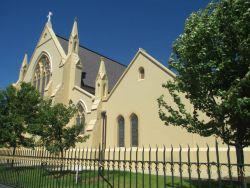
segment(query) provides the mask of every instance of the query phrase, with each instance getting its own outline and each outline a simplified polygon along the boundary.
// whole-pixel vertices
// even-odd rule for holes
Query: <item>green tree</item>
[[[43,101],[39,112],[40,116],[36,127],[33,131],[33,133],[40,136],[39,144],[43,146],[52,153],[59,154],[63,157],[64,151],[70,149],[68,148],[75,147],[76,142],[85,142],[89,136],[87,135],[82,135],[81,133],[84,125],[76,125],[68,126],[68,124],[75,115],[78,109],[73,105],[66,106],[60,103],[53,105],[52,104],[51,100],[46,100],[48,101]]]
[[[38,112],[40,103],[42,99],[36,89],[29,84],[25,83],[21,83],[20,88],[17,88],[11,85],[4,90],[0,90],[0,147],[13,147],[13,155],[15,154],[16,148],[21,146],[26,147],[34,147],[34,140],[32,135],[28,133],[31,126],[38,116]]]
[[[181,126],[191,133],[197,133],[203,136],[215,135],[220,138],[226,143],[236,147],[238,164],[243,164],[243,148],[250,145],[250,52],[250,1],[242,0],[222,0],[215,3],[210,3],[206,9],[191,14],[189,18],[186,20],[184,33],[177,38],[173,45],[173,51],[169,63],[171,68],[175,70],[177,74],[173,81],[169,81],[162,86],[167,88],[178,108],[171,107],[165,100],[163,95],[158,99],[159,109],[159,116],[167,125]],[[184,93],[186,98],[190,101],[194,109],[191,113],[187,111],[183,102],[179,96],[179,93]],[[207,121],[201,120],[199,111],[204,114],[210,119]]]

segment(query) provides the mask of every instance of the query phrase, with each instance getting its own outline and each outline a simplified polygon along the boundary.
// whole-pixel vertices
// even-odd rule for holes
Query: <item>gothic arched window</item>
[[[124,122],[125,122],[123,117],[121,116],[119,116],[118,119],[118,146],[120,147],[124,147],[125,145],[125,129]]]
[[[78,111],[76,115],[76,126],[79,126],[81,128],[81,132],[84,133],[85,129],[84,131],[85,123],[85,119],[84,110],[81,104],[78,104],[77,109],[78,107]]]
[[[48,57],[46,55],[42,55],[38,62],[37,63],[34,71],[33,80],[33,86],[40,92],[43,97],[44,93],[46,87],[49,82],[51,74],[50,65],[50,63]]]
[[[138,137],[139,133],[138,126],[138,119],[137,115],[133,114],[132,114],[130,118],[131,130],[131,146],[133,147],[137,147],[138,145]]]

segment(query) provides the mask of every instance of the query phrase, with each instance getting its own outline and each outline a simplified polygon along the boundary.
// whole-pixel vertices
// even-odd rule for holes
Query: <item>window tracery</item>
[[[45,90],[45,89],[48,84],[50,80],[51,75],[50,64],[48,57],[46,55],[42,55],[38,62],[37,63],[35,68],[33,77],[33,81],[32,83],[35,88],[40,92],[43,97]]]

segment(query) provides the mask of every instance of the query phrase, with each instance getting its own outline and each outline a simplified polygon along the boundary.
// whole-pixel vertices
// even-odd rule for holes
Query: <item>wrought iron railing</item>
[[[176,187],[247,187],[250,175],[250,166],[249,162],[250,154],[250,150],[245,150],[245,164],[237,164],[235,148],[226,147],[218,147],[217,142],[214,148],[208,146],[204,148],[195,147],[195,148],[186,147],[186,148],[180,146],[177,148],[172,147],[124,148],[108,148],[104,150],[100,148],[72,149],[64,152],[62,157],[52,154],[45,150],[41,149],[17,149],[14,156],[12,149],[0,149],[0,184],[10,185],[16,187],[32,188],[49,187],[87,187],[91,188],[98,187],[139,187],[147,187],[151,188]],[[243,170],[244,182],[238,180],[238,170]]]

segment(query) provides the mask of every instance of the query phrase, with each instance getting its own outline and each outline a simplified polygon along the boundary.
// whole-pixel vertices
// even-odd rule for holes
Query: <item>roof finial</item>
[[[78,20],[77,15],[74,19],[75,22],[79,21]]]
[[[49,24],[51,21],[51,17],[53,14],[50,10],[47,16],[48,20],[47,21]]]

